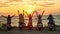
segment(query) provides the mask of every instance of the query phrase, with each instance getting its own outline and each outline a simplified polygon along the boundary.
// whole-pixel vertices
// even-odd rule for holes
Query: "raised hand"
[[[35,12],[38,18],[38,12],[36,10]]]
[[[41,16],[43,16],[43,15],[45,11],[43,11]]]
[[[7,18],[6,16],[1,15],[2,17]]]
[[[32,14],[32,17],[35,12],[34,10]]]
[[[19,9],[18,11],[18,16],[19,14]]]
[[[23,14],[24,16],[24,12],[25,12],[23,9]]]
[[[27,14],[28,17],[28,15],[27,10],[25,13]]]

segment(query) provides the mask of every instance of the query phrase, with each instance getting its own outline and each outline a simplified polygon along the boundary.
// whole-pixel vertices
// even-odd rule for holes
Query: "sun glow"
[[[28,14],[32,14],[33,12],[36,8],[37,7],[33,5],[31,6],[27,6],[29,7],[25,8],[25,12],[26,10]]]
[[[51,13],[51,14],[58,15],[60,14],[60,1],[59,3],[60,0],[56,1],[58,0],[0,0],[0,15],[8,15],[10,10],[11,15],[12,14],[16,14],[17,16],[17,10],[20,10],[20,14],[21,13],[24,11],[22,10],[27,11],[28,14],[31,14],[34,10],[38,10],[40,13],[42,9],[42,11],[45,10],[45,14],[43,15],[47,15]],[[54,8],[55,8],[55,9],[54,10]]]
[[[32,9],[28,9],[27,12],[29,14],[33,13],[34,10]]]

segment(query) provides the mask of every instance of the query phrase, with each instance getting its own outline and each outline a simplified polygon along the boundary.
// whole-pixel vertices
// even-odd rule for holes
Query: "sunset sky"
[[[0,15],[6,15],[10,14],[11,15],[16,14],[17,16],[17,11],[19,10],[21,14],[24,9],[26,11],[29,12],[36,10],[40,13],[44,10],[45,11],[44,15],[47,15],[51,14],[56,15],[60,15],[60,0],[0,0]]]

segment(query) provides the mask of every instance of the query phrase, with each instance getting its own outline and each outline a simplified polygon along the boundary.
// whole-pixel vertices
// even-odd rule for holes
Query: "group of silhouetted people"
[[[19,22],[19,29],[21,30],[26,27],[26,24],[24,22],[24,15],[26,12],[28,19],[29,17],[29,21],[27,26],[29,30],[32,30],[33,27],[32,22],[32,18],[34,13],[36,13],[38,20],[37,26],[38,30],[42,30],[43,26],[42,21],[42,16],[43,16],[44,12],[44,10],[41,16],[41,14],[37,14],[39,13],[36,11],[35,11],[31,14],[29,14],[25,11],[23,9],[23,14],[20,14],[18,9]],[[10,30],[11,30],[11,18],[15,16],[15,15],[12,16],[8,15],[7,17],[2,15],[2,17],[7,18],[7,29]],[[55,24],[54,21],[54,19],[52,15],[50,14],[47,19],[49,20],[48,24],[51,23]]]

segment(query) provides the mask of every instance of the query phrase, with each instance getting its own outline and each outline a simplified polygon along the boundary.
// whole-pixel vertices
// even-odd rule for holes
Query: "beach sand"
[[[17,29],[14,29],[10,31],[0,31],[0,34],[60,34],[60,26],[59,28],[58,26],[56,31],[49,31],[46,29],[42,31],[33,30],[29,31],[31,30],[25,30],[21,31]]]

